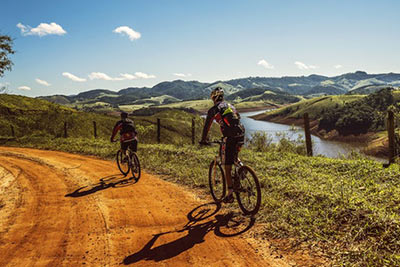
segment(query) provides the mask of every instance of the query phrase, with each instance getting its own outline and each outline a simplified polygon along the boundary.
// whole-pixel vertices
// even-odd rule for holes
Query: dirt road
[[[139,181],[129,180],[119,174],[115,162],[90,157],[58,152],[16,148],[0,147],[0,266],[111,266],[122,265],[155,266],[290,266],[285,260],[274,257],[262,257],[255,247],[246,241],[240,234],[252,227],[254,221],[246,218],[237,218],[231,213],[225,212],[216,205],[198,200],[195,195],[179,186],[162,180],[154,176],[144,173]]]

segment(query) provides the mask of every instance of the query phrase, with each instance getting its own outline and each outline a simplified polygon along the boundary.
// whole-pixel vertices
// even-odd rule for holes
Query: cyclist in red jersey
[[[234,161],[237,157],[240,149],[244,142],[244,136],[245,130],[240,121],[240,116],[234,107],[234,106],[224,101],[224,92],[222,88],[218,87],[212,91],[210,96],[214,103],[213,107],[209,109],[203,130],[202,137],[200,144],[207,144],[207,136],[213,121],[215,120],[219,123],[221,130],[226,142],[224,160],[223,164],[225,165],[225,175],[228,188],[228,193],[224,201],[229,203],[233,202],[233,187],[231,171]]]
[[[110,139],[112,143],[113,142],[115,137],[119,130],[120,134],[120,140],[121,148],[123,155],[126,155],[126,151],[129,146],[135,153],[137,150],[137,133],[135,128],[134,123],[131,119],[128,118],[128,113],[124,112],[121,112],[121,120],[117,122],[113,129],[112,135]]]

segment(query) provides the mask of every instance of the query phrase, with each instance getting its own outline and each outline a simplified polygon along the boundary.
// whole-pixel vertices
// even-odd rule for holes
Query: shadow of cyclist
[[[204,238],[210,231],[214,231],[215,235],[226,237],[238,235],[250,229],[254,224],[255,220],[253,217],[248,226],[236,233],[226,234],[222,234],[221,228],[229,227],[229,225],[236,216],[231,212],[223,215],[216,214],[220,209],[220,205],[215,203],[209,203],[198,206],[186,215],[190,221],[180,230],[155,234],[151,240],[139,251],[125,258],[122,262],[126,265],[138,262],[142,260],[153,261],[157,262],[174,257],[193,247],[197,244],[204,242]],[[165,244],[152,248],[160,236],[171,233],[176,233],[179,232],[186,232],[186,235],[180,238]],[[212,217],[213,215],[214,217],[206,222],[200,223],[199,222]],[[234,225],[240,224],[239,220],[234,220]],[[216,205],[216,208],[209,208],[210,205]]]
[[[98,191],[107,189],[113,187],[111,188],[123,187],[131,185],[137,183],[138,180],[129,178],[125,178],[124,176],[120,174],[115,174],[117,175],[112,175],[104,177],[99,179],[99,183],[96,184],[90,187],[91,186],[84,186],[77,189],[74,192],[66,194],[65,197],[82,197],[87,195],[92,194]]]

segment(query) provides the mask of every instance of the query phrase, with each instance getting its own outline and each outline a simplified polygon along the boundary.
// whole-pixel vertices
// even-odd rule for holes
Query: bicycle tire
[[[123,155],[121,151],[122,150],[118,150],[116,157],[117,165],[121,173],[125,176],[129,173],[130,169],[130,165],[129,161],[125,163],[122,162],[123,156]]]
[[[224,172],[220,163],[215,164],[215,160],[214,160],[210,163],[209,172],[209,182],[210,192],[215,202],[221,202],[224,197],[225,197],[226,191],[226,184]],[[218,169],[215,170],[215,174],[221,174],[214,177],[213,178],[214,168],[214,167]]]
[[[257,176],[252,168],[248,166],[241,166],[238,171],[238,175],[240,184],[240,187],[236,193],[237,200],[240,208],[245,215],[254,215],[258,212],[261,205],[261,190],[259,182]]]
[[[140,179],[141,175],[141,171],[140,162],[136,154],[137,153],[132,153],[131,156],[131,170],[132,176],[137,182]]]

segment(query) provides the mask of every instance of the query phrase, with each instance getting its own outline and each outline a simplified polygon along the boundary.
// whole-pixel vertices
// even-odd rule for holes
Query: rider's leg
[[[121,150],[123,157],[124,155],[123,160],[126,161],[127,161],[128,157],[127,152],[128,144],[124,142],[119,143],[121,144]]]
[[[232,165],[230,164],[226,164],[225,167],[225,175],[228,188],[228,195],[232,194],[233,190],[233,185],[231,172],[232,168]]]
[[[231,137],[227,137],[229,138],[226,138],[225,153],[225,163],[224,161],[225,169],[225,174],[226,182],[228,189],[227,195],[225,199],[225,202],[231,202],[233,201],[233,197],[232,192],[233,194],[233,190],[232,173],[231,175],[232,170],[232,166],[234,162],[235,149],[236,145],[235,139]]]

